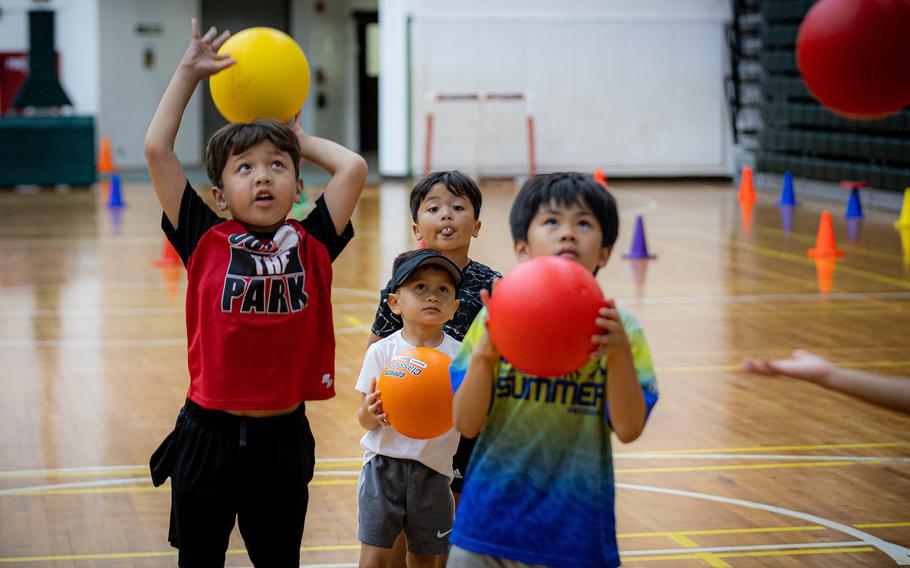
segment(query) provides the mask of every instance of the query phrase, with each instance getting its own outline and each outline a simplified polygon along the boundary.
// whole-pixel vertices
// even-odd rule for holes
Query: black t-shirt
[[[181,202],[177,230],[172,226],[166,214],[162,214],[161,227],[186,266],[202,235],[214,226],[227,220],[217,215],[203,200],[187,180]],[[350,221],[341,236],[337,234],[323,195],[315,201],[315,208],[301,223],[306,232],[324,244],[333,262],[353,237],[353,228]],[[274,237],[275,232],[267,233],[250,233],[261,241],[268,241]]]
[[[471,259],[468,264],[462,271],[463,279],[455,297],[461,302],[453,318],[444,324],[444,331],[458,341],[462,341],[470,326],[482,307],[480,296],[480,289],[492,290],[492,283],[495,278],[501,278],[501,274],[487,266]],[[388,305],[388,297],[389,291],[387,287],[380,292],[380,303],[371,330],[373,334],[383,338],[388,336],[402,328],[403,324],[399,316],[393,313]]]

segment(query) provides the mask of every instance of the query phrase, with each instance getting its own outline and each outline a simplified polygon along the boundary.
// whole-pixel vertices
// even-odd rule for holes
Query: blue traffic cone
[[[784,175],[784,180],[781,192],[781,197],[777,204],[779,206],[796,206],[795,193],[794,193],[792,173],[787,171]]]
[[[126,206],[122,196],[120,179],[119,175],[115,174],[110,177],[110,194],[108,202],[108,208],[121,208]]]
[[[860,234],[860,229],[863,222],[861,217],[848,217],[846,221],[847,226],[848,230],[848,239],[851,241],[858,241]]]
[[[793,205],[780,205],[782,228],[785,233],[789,233],[792,232],[793,220]]]
[[[657,256],[649,254],[644,230],[643,219],[641,215],[638,215],[636,221],[632,242],[629,253],[622,256],[626,259],[653,259]]]
[[[845,218],[863,218],[864,216],[859,196],[859,190],[856,188],[852,188],[845,216]]]

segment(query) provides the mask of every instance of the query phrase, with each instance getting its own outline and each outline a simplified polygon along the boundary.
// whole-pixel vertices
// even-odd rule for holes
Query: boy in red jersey
[[[146,135],[145,152],[153,184],[164,211],[162,227],[186,266],[188,285],[186,307],[190,387],[175,428],[150,459],[152,478],[156,486],[171,478],[172,500],[169,542],[179,550],[179,566],[223,566],[230,534],[236,518],[252,562],[258,566],[297,566],[314,463],[314,441],[304,410],[304,401],[331,398],[334,394],[334,338],[330,298],[332,263],[354,234],[349,220],[366,180],[366,165],[361,157],[336,144],[303,133],[300,128],[269,119],[225,126],[207,142],[205,161],[216,206],[232,215],[232,221],[221,218],[204,203],[189,184],[173,148],[184,110],[199,81],[235,63],[228,55],[216,55],[230,33],[219,35],[213,27],[201,38],[194,19],[192,40],[161,101]],[[303,192],[298,167],[301,158],[317,163],[333,175],[314,210],[302,223],[285,218]]]

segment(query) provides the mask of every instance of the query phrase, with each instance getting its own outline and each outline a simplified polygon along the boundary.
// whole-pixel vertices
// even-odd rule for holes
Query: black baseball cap
[[[449,272],[452,276],[455,282],[456,289],[461,285],[462,277],[462,272],[454,262],[440,252],[434,249],[419,249],[399,264],[395,270],[387,286],[389,292],[393,292],[406,282],[413,272],[419,268],[430,265],[437,266]]]

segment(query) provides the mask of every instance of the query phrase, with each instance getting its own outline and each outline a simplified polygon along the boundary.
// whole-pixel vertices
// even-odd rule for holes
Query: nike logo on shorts
[[[449,534],[454,529],[450,529],[444,532],[440,531],[437,531],[437,537],[439,538],[443,538]]]

